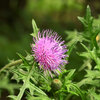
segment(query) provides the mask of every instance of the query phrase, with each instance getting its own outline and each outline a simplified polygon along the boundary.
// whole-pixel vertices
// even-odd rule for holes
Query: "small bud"
[[[31,61],[33,59],[32,55],[27,55],[26,58],[27,61]]]
[[[61,89],[62,85],[62,82],[58,79],[54,79],[51,85],[53,90],[57,91],[57,90]]]

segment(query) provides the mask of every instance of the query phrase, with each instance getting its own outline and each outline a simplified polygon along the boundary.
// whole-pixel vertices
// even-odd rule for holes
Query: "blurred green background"
[[[17,52],[22,53],[20,54],[25,55],[25,51],[27,51],[31,53],[31,48],[30,46],[32,42],[32,38],[30,35],[32,32],[33,31],[32,26],[32,19],[34,19],[40,29],[40,30],[45,29],[51,29],[57,32],[64,38],[66,34],[64,34],[65,32],[65,30],[72,30],[76,29],[79,31],[83,30],[82,29],[82,26],[80,22],[78,21],[77,16],[82,16],[85,14],[85,10],[88,3],[89,4],[92,10],[92,15],[96,17],[99,17],[97,16],[100,12],[100,0],[58,0],[0,0],[0,67],[4,66],[8,61],[8,59],[18,59],[18,57],[16,53]]]

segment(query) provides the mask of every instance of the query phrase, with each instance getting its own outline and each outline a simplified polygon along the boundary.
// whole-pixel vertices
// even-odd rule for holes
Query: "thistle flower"
[[[69,50],[66,49],[66,45],[64,45],[64,41],[61,41],[61,37],[58,36],[56,32],[52,32],[51,30],[43,30],[45,31],[40,32],[42,33],[38,32],[38,36],[34,37],[33,38],[33,42],[34,40],[35,44],[32,44],[32,46],[33,56],[34,56],[36,61],[39,63],[39,67],[43,69],[45,73],[49,71],[50,75],[52,76],[51,72],[53,72],[57,74],[59,74],[59,72],[61,72],[62,67],[63,69],[62,65],[63,65],[68,62],[64,59],[69,55],[64,54]]]

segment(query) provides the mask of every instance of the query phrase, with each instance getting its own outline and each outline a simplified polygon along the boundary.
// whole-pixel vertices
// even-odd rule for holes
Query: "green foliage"
[[[78,18],[82,23],[84,26],[84,30],[83,34],[84,32],[83,37],[86,37],[84,38],[88,39],[90,45],[90,49],[94,49],[92,48],[95,47],[98,49],[99,48],[97,43],[96,40],[96,36],[100,33],[100,29],[96,26],[94,28],[93,23],[94,18],[91,16],[91,11],[89,6],[87,6],[86,15],[83,19],[83,17],[78,17]]]
[[[89,42],[88,45],[86,45],[82,43],[81,44],[86,51],[79,54],[81,56],[85,58],[83,65],[82,64],[81,68],[83,71],[86,66],[88,68],[84,71],[86,71],[86,75],[84,77],[86,78],[82,79],[78,84],[77,82],[78,86],[83,87],[87,86],[89,87],[85,90],[88,91],[87,94],[87,98],[90,100],[99,100],[100,96],[99,98],[100,91],[99,93],[100,89],[97,87],[100,87],[100,79],[99,75],[100,71],[100,57],[98,51],[100,50],[98,40],[97,42],[96,37],[100,32],[100,28],[98,26],[100,25],[94,23],[96,22],[93,21],[93,17],[91,17],[91,11],[88,5],[87,9],[86,16],[84,19],[79,17],[80,20],[83,24],[85,28],[84,33],[84,37],[88,38]],[[89,95],[89,99],[88,97]]]
[[[44,81],[44,84],[46,80],[47,81],[46,79],[41,76],[40,75],[42,74],[38,74],[36,67],[37,65],[34,61],[31,65],[22,55],[18,54],[23,61],[23,63],[19,66],[18,66],[10,71],[14,74],[13,79],[17,80],[17,82],[22,81],[23,83],[21,88],[20,89],[18,96],[14,96],[10,95],[9,97],[13,98],[15,100],[21,100],[22,97],[26,89],[28,89],[30,93],[30,95],[36,95],[40,97],[40,94],[42,96],[46,96],[46,97],[48,96],[44,93],[46,92],[44,92],[34,84],[37,84],[37,81],[39,81],[39,78],[38,80],[34,78],[41,77],[42,81]]]
[[[35,37],[37,36],[39,30],[34,20],[32,20],[32,24],[33,30],[34,31],[31,35]]]
[[[30,100],[99,100],[100,98],[100,46],[99,48],[100,43],[96,38],[100,32],[100,27],[99,23],[95,23],[100,19],[96,19],[92,17],[90,8],[91,7],[87,6],[86,15],[85,17],[78,17],[78,18],[84,26],[84,30],[81,32],[76,31],[78,30],[72,31],[66,31],[67,37],[66,39],[69,41],[67,45],[69,50],[68,54],[71,61],[71,53],[75,51],[76,49],[78,56],[82,57],[82,62],[81,66],[79,63],[78,69],[74,68],[75,69],[70,69],[68,70],[67,68],[62,71],[59,76],[53,75],[53,79],[48,75],[44,75],[43,69],[39,69],[39,64],[35,61],[33,56],[30,54],[26,52],[27,56],[25,57],[18,53],[17,53],[20,58],[20,60],[15,61],[13,60],[8,63],[5,67],[0,70],[0,92],[2,96],[2,92],[4,88],[5,89],[9,92],[9,96],[8,97],[14,100],[21,100],[25,99]],[[38,33],[39,30],[34,20],[32,20],[33,31],[32,36],[36,37]],[[54,83],[55,78],[56,79],[58,83]],[[81,46],[82,50],[77,50],[81,48],[77,46]],[[16,90],[18,90],[18,94],[15,94]],[[79,79],[77,78],[80,77]],[[11,81],[13,80],[14,82]]]
[[[64,99],[68,100],[70,99],[68,99],[70,95],[72,96],[73,95],[80,96],[82,100],[85,100],[84,91],[81,90],[75,82],[73,82],[73,78],[75,77],[73,77],[75,74],[75,69],[71,69],[73,70],[65,71],[64,70],[64,74],[63,72],[59,77],[63,84],[62,88],[58,91],[55,93],[60,94],[59,97],[60,98],[64,98],[60,100],[66,100]],[[64,95],[63,96],[63,97],[60,96]]]
[[[83,48],[83,51],[85,52],[77,52],[78,55],[82,57],[83,57],[83,63],[78,70],[77,74],[76,75],[81,72],[85,71],[86,73],[82,79],[80,80],[82,81],[76,82],[76,87],[77,85],[79,89],[83,89],[81,90],[86,92],[82,92],[85,97],[86,97],[85,100],[99,100],[100,98],[99,96],[100,92],[100,84],[99,86],[100,82],[100,76],[99,78],[100,70],[100,49],[99,45],[100,45],[98,40],[96,40],[97,35],[99,38],[100,29],[99,27],[100,25],[98,21],[100,20],[98,19],[94,19],[91,15],[91,11],[89,6],[87,6],[86,15],[85,17],[78,17],[79,21],[80,20],[84,27],[84,31],[82,32],[79,33],[81,34],[75,34],[78,33],[77,31],[67,32],[68,36],[69,43],[67,44],[71,47],[69,47],[69,52],[73,51],[75,46],[75,49],[78,49],[77,45],[76,45],[79,41],[80,43]],[[75,93],[77,93],[76,91]]]
[[[8,72],[7,74],[2,74],[0,77],[0,95],[2,96],[1,92],[2,93],[4,89],[8,91],[10,94],[14,94],[15,89],[17,89],[21,87],[21,85],[20,84],[12,83],[10,81],[8,77],[9,77],[9,76]]]

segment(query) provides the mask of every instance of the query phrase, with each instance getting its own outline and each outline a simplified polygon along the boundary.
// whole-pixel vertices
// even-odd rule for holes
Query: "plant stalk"
[[[28,75],[28,76],[25,81],[22,87],[21,88],[19,93],[17,97],[17,100],[21,100],[22,97],[24,93],[25,89],[26,89],[30,79],[33,72],[34,64],[33,65]]]
[[[9,67],[19,64],[23,63],[22,62],[22,60],[20,59],[15,61],[14,61],[6,65],[2,68],[0,69],[0,73],[4,70],[8,68]]]

